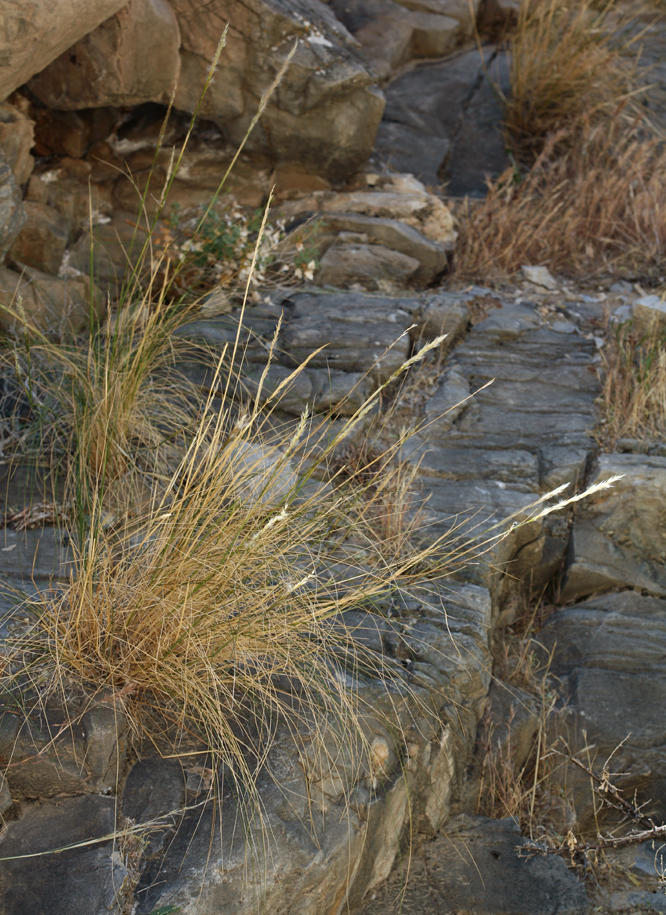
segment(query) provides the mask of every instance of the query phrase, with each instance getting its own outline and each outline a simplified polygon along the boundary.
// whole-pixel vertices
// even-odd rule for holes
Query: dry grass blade
[[[622,101],[631,97],[634,89],[634,67],[626,56],[633,39],[629,37],[627,16],[618,18],[614,3],[606,3],[600,11],[591,0],[571,4],[558,0],[529,0],[521,6],[516,30],[511,39],[510,94],[503,98],[507,139],[517,157],[528,161],[537,158],[549,136],[564,130],[560,140],[567,140],[583,119],[594,121],[610,115]]]
[[[643,137],[636,126],[633,130],[618,118],[608,124],[584,125],[576,136],[562,133],[551,137],[530,172],[522,178],[511,169],[489,186],[487,197],[480,203],[466,201],[457,209],[461,235],[456,255],[456,274],[467,279],[491,276],[510,276],[524,264],[544,263],[564,274],[631,271],[654,277],[663,272],[666,247],[666,157],[658,140]],[[555,148],[566,138],[569,148],[559,155]]]
[[[647,441],[663,439],[666,434],[666,341],[664,333],[655,328],[650,332],[639,332],[631,321],[623,324],[611,325],[606,344],[602,351],[602,362],[600,368],[602,391],[599,402],[602,414],[602,421],[597,432],[597,439],[605,449],[614,450],[619,440],[626,438]]]

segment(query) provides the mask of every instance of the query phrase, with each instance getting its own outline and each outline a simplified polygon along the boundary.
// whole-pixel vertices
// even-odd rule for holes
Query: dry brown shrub
[[[666,158],[661,137],[637,103],[645,89],[639,83],[639,39],[643,33],[638,14],[623,16],[611,2],[598,11],[590,0],[570,5],[561,0],[530,0],[523,7],[515,33],[511,38],[510,92],[505,96],[497,86],[504,110],[505,138],[514,162],[497,180],[489,181],[487,197],[481,202],[465,200],[456,205],[460,235],[455,266],[456,277],[464,280],[511,275],[524,264],[547,264],[551,269],[568,274],[630,271],[649,276],[663,272],[666,235]]]
[[[455,269],[457,277],[464,279],[511,275],[524,264],[546,264],[552,269],[566,274],[633,271],[656,276],[664,270],[666,235],[666,155],[658,138],[643,135],[638,124],[627,126],[618,115],[611,123],[592,126],[588,121],[571,140],[569,149],[559,156],[556,150],[567,132],[551,136],[529,173],[524,177],[510,168],[497,181],[489,182],[488,195],[481,203],[466,200],[457,208],[460,232]]]
[[[637,39],[633,16],[619,14],[612,0],[598,9],[591,0],[571,4],[560,0],[529,0],[521,6],[516,31],[511,38],[510,93],[502,98],[507,142],[519,159],[531,162],[539,155],[548,139],[554,134],[563,131],[560,142],[574,139],[571,132],[584,120],[607,120],[621,101],[630,99],[636,93],[636,57],[632,61],[630,50]]]

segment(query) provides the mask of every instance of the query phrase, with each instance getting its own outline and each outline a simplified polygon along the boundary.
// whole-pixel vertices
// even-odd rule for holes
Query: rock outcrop
[[[56,4],[45,2],[41,0],[4,0],[2,14],[3,29],[0,33],[0,99],[4,99],[83,37],[126,5],[127,0],[87,0],[83,5],[75,0],[65,0]]]

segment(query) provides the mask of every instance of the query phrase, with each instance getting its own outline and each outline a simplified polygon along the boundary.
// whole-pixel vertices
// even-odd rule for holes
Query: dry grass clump
[[[562,132],[560,143],[571,142],[583,121],[598,122],[612,117],[618,105],[632,95],[635,79],[635,67],[626,56],[631,44],[626,17],[618,17],[614,3],[608,2],[599,10],[591,0],[571,4],[558,0],[529,0],[521,5],[516,30],[510,41],[510,93],[503,98],[506,138],[517,159],[530,163],[537,159],[549,137]]]
[[[162,745],[194,737],[234,771],[251,779],[258,756],[281,717],[294,722],[305,720],[316,730],[335,717],[348,742],[363,735],[355,690],[350,686],[360,667],[382,669],[382,658],[366,656],[333,620],[344,609],[363,604],[396,583],[407,583],[437,546],[407,550],[405,540],[385,553],[378,530],[366,537],[361,558],[348,544],[370,525],[393,525],[381,485],[350,471],[346,485],[327,486],[311,481],[315,466],[325,464],[369,409],[367,404],[334,435],[324,452],[308,448],[309,420],[305,413],[297,430],[277,445],[264,439],[269,425],[257,409],[240,419],[227,402],[216,410],[212,394],[201,409],[200,423],[185,455],[163,489],[161,500],[130,527],[110,532],[92,520],[72,581],[60,594],[31,603],[38,620],[30,634],[7,646],[0,680],[4,689],[15,692],[19,682],[32,683],[43,700],[51,694],[63,699],[74,687],[120,704],[135,730]],[[301,477],[294,462],[297,449],[302,456]],[[279,391],[267,406],[268,412],[279,402]],[[95,492],[94,512],[104,511]],[[402,517],[397,523],[402,537],[405,529]]]
[[[495,669],[497,688],[506,691],[506,698],[511,707],[509,719],[500,726],[503,734],[487,717],[476,755],[480,760],[478,812],[494,818],[513,817],[520,823],[522,833],[534,839],[547,836],[549,842],[556,843],[569,829],[573,815],[572,810],[553,776],[560,763],[549,751],[557,739],[555,723],[557,698],[549,682],[549,663],[538,643],[538,631],[552,609],[540,601],[525,609],[511,625],[501,630],[497,639]],[[525,738],[521,733],[525,712],[537,716],[536,725],[529,746],[525,746]]]
[[[639,95],[636,56],[630,57],[637,35],[636,26],[617,16],[611,5],[596,13],[590,0],[574,5],[558,0],[533,0],[523,7],[516,33],[511,40],[510,92],[503,99],[506,141],[515,162],[498,180],[489,181],[487,197],[481,202],[465,201],[457,206],[460,234],[454,270],[461,279],[511,275],[524,264],[547,264],[551,269],[570,274],[630,271],[649,276],[663,272],[666,237],[666,156],[660,136],[634,101]]]
[[[615,273],[627,272],[655,278],[663,273],[666,257],[666,155],[658,138],[644,139],[637,124],[632,130],[618,118],[609,124],[585,125],[561,156],[555,152],[564,135],[551,136],[531,170],[523,178],[511,169],[489,184],[487,197],[482,202],[465,201],[457,213],[461,232],[454,267],[458,277],[469,279],[493,276],[510,276],[524,264],[546,264],[553,270],[567,274],[604,272]]]
[[[136,306],[126,308],[115,320],[109,315],[105,327],[93,329],[86,337],[55,343],[25,322],[20,337],[13,340],[3,358],[5,375],[16,387],[21,416],[23,455],[45,462],[52,470],[68,480],[65,497],[82,514],[90,516],[96,497],[108,505],[110,499],[129,508],[141,489],[149,490],[174,468],[183,455],[188,432],[196,428],[196,390],[173,368],[177,347],[172,333],[192,314],[190,309],[170,310],[161,298],[151,302],[151,286]]]
[[[666,333],[655,328],[651,331],[639,331],[633,321],[610,325],[606,343],[601,352],[600,376],[602,391],[598,402],[602,413],[602,419],[596,433],[597,439],[603,448],[613,451],[620,439],[634,439],[647,442],[664,439],[666,435]]]

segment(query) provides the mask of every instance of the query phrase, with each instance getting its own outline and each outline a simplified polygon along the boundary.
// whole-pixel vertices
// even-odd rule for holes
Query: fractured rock
[[[181,74],[174,106],[192,112],[196,106],[220,37],[229,22],[228,40],[221,56],[216,76],[202,103],[200,115],[217,123],[235,145],[241,142],[259,106],[259,101],[280,68],[291,48],[298,46],[286,75],[270,100],[259,125],[248,139],[247,150],[269,155],[276,164],[299,164],[305,171],[328,178],[343,179],[364,164],[372,148],[385,100],[356,53],[357,44],[327,6],[314,0],[252,0],[241,5],[229,0],[214,0],[202,7],[198,0],[172,0],[182,36]]]
[[[16,89],[105,20],[112,16],[126,4],[127,0],[89,0],[83,5],[75,0],[65,0],[56,4],[41,2],[27,3],[23,0],[6,0],[3,4],[3,28],[0,40],[0,99],[4,99]]]
[[[396,170],[412,173],[427,186],[438,187],[443,183],[447,183],[447,192],[453,196],[486,196],[486,176],[498,177],[509,165],[501,132],[502,114],[497,98],[485,74],[485,70],[504,87],[506,82],[506,60],[489,50],[484,68],[477,49],[457,53],[443,62],[423,64],[399,76],[385,90],[387,102],[383,118],[378,130],[374,158]]]
[[[9,254],[13,260],[47,274],[57,275],[67,246],[68,234],[62,223],[61,215],[53,208],[41,203],[26,200],[24,207],[26,214],[26,222],[10,249]]]
[[[591,485],[616,473],[624,476],[611,489],[599,492],[582,502],[576,514],[568,563],[561,589],[561,598],[566,601],[581,598],[593,593],[621,587],[641,588],[660,596],[666,596],[666,458],[631,454],[601,454],[590,480]]]
[[[175,14],[166,0],[131,0],[128,4],[74,44],[29,82],[30,89],[46,106],[60,110],[137,105],[147,102],[168,102],[180,71],[180,33]]]

